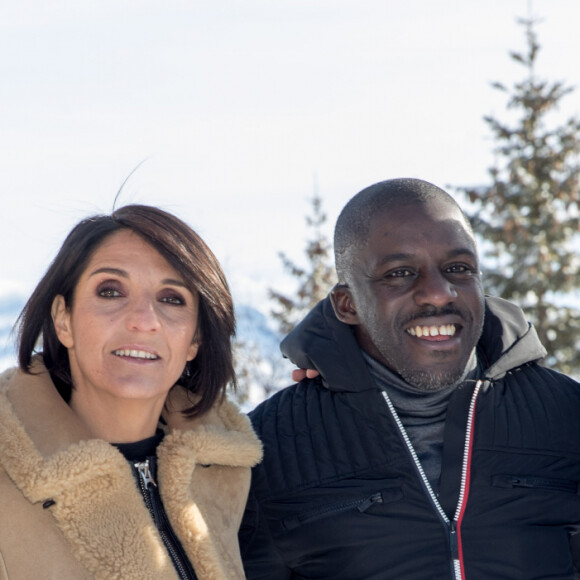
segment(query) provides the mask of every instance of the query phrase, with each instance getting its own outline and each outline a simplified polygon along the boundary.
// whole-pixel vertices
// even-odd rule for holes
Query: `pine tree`
[[[298,280],[298,287],[291,290],[295,293],[291,296],[269,289],[269,296],[278,305],[278,310],[271,313],[279,328],[280,338],[289,332],[318,301],[325,297],[335,282],[335,277],[330,243],[323,233],[322,228],[327,218],[322,209],[322,200],[317,194],[312,199],[312,214],[306,217],[307,227],[314,231],[312,238],[306,242],[305,252],[308,260],[307,266],[303,268],[297,265],[282,252],[278,253],[284,266],[291,277]],[[290,384],[293,365],[276,351],[264,350],[255,341],[236,338],[234,345],[234,350],[238,387],[233,396],[243,408],[249,408],[281,388]]]
[[[294,367],[288,360],[284,359],[279,352],[264,351],[256,342],[237,340],[233,343],[237,380],[237,390],[229,395],[243,408],[250,408],[262,401],[278,390],[291,384],[291,373]]]
[[[278,253],[286,271],[299,282],[296,291],[290,296],[272,289],[269,290],[269,295],[278,307],[271,312],[274,319],[278,322],[281,334],[288,334],[310,309],[326,296],[336,281],[336,277],[333,264],[331,243],[321,230],[328,217],[322,209],[322,200],[319,195],[315,194],[312,199],[312,214],[306,217],[307,227],[313,230],[313,238],[307,241],[305,252],[308,260],[308,267],[300,267],[295,263],[283,252]]]
[[[490,169],[491,185],[483,188],[462,189],[477,209],[471,216],[475,230],[484,240],[486,270],[484,278],[486,292],[512,300],[520,305],[534,325],[549,354],[545,363],[566,373],[580,376],[580,311],[577,300],[580,283],[580,210],[579,165],[580,121],[573,117],[555,126],[554,113],[558,110],[561,100],[573,90],[560,82],[551,82],[538,78],[535,69],[540,47],[535,30],[536,21],[531,18],[518,21],[525,27],[527,48],[524,53],[512,52],[510,57],[526,69],[525,78],[509,89],[500,83],[493,83],[494,88],[508,94],[508,109],[514,111],[516,120],[509,124],[491,116],[483,117],[494,135],[496,160],[495,166]],[[576,306],[572,299],[576,292]]]

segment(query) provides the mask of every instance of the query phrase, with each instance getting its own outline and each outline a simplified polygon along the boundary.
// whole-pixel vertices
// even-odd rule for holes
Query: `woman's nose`
[[[155,307],[155,303],[144,297],[135,300],[131,305],[128,313],[127,314],[127,327],[131,330],[146,332],[156,331],[159,327],[159,318]]]

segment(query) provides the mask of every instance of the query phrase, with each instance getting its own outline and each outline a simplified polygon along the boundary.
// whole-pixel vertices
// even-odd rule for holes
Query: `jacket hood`
[[[281,353],[300,368],[310,368],[320,372],[325,387],[335,391],[359,391],[376,388],[368,369],[351,327],[339,321],[336,317],[329,296],[319,303],[304,319],[281,343]],[[522,310],[517,306],[501,298],[486,297],[484,327],[478,346],[478,351],[486,366],[485,377],[490,380],[499,379],[507,372],[524,364],[542,359],[546,354],[534,328],[526,319]]]
[[[536,331],[532,324],[528,322],[522,310],[514,304],[500,298],[486,297],[486,306],[483,332],[478,344],[478,351],[486,364],[485,377],[490,380],[499,379],[509,371],[531,362],[536,362],[544,358],[547,353],[539,339]]]

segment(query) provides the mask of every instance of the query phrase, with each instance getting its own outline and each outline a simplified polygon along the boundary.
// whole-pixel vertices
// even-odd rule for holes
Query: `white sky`
[[[147,159],[125,187],[120,201],[156,204],[176,213],[198,230],[222,261],[238,299],[258,301],[268,286],[277,284],[280,250],[299,260],[304,246],[304,220],[316,180],[331,225],[345,202],[359,190],[381,179],[403,176],[421,177],[442,186],[484,184],[492,161],[490,133],[482,119],[484,114],[504,115],[506,98],[490,87],[490,81],[516,82],[525,72],[508,57],[508,50],[525,50],[524,31],[515,20],[528,14],[528,0],[203,0],[98,0],[23,0],[3,3],[0,12],[0,246],[2,261],[0,290],[17,287],[29,293],[71,227],[86,215],[110,211],[119,185],[140,161]],[[579,87],[563,104],[566,115],[580,114],[580,4],[580,0],[533,0],[533,13],[545,20],[537,29],[541,46],[537,74]]]

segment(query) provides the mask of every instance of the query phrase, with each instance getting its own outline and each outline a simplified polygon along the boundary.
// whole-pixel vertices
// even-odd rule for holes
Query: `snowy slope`
[[[19,314],[25,303],[25,297],[15,293],[10,293],[0,296],[0,371],[14,365],[16,360],[16,354],[14,344],[14,338],[12,335],[12,329]]]

